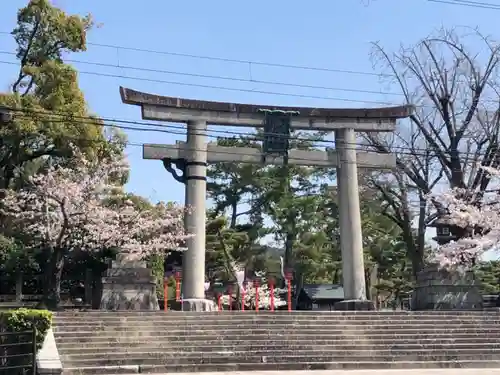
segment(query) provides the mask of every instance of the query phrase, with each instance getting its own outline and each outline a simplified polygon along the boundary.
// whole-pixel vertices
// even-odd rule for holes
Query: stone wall
[[[412,295],[411,306],[411,310],[475,310],[483,308],[483,301],[480,292],[478,282],[471,271],[448,271],[440,269],[438,265],[433,264],[427,267],[417,275],[417,279],[416,286]]]
[[[146,262],[140,261],[130,260],[126,254],[118,254],[116,260],[112,262],[112,266],[107,270],[106,275],[102,280],[102,294],[100,308],[106,310],[159,310],[158,300],[156,293],[156,281],[152,274],[151,270],[146,266]]]

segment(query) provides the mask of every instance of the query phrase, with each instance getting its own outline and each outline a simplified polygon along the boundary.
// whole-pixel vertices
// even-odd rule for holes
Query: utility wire
[[[248,65],[252,65],[302,70],[317,71],[335,73],[349,74],[382,77],[394,77],[394,74],[380,73],[355,70],[349,70],[330,68],[290,64],[268,62],[255,60],[226,58],[204,55],[183,53],[171,51],[150,49],[122,46],[114,44],[109,44],[86,42],[87,45],[96,47],[153,54],[207,60]],[[430,2],[477,8],[500,10],[500,4],[480,1],[468,0],[426,0]],[[5,31],[0,31],[0,35],[7,35],[11,36],[13,32]]]
[[[478,1],[456,0],[426,0],[429,2],[461,6],[470,7],[474,8],[483,9],[500,10],[500,4],[496,4],[492,3]]]
[[[205,133],[198,133],[186,131],[182,132],[173,130],[151,129],[133,127],[129,126],[110,124],[105,124],[94,122],[89,122],[81,120],[72,121],[72,124],[76,124],[94,126],[115,128],[123,130],[142,132],[150,132],[180,135],[199,135],[218,139],[222,137],[216,136]],[[252,137],[251,133],[244,139],[257,142],[265,140],[264,138],[256,137]],[[46,119],[49,121],[57,123],[66,123],[68,120],[58,119]],[[355,144],[354,147],[346,147],[347,150],[366,151],[358,148]],[[304,138],[304,140],[309,141],[312,143],[321,143],[323,140],[312,140]],[[224,151],[221,153],[227,153],[233,155],[241,155],[241,153],[229,152]],[[168,148],[170,145],[155,144],[155,146]],[[32,119],[32,116],[21,115],[21,118],[28,119]],[[408,152],[407,155],[419,155],[414,152]],[[384,152],[370,151],[374,153],[385,154],[388,154]],[[91,141],[93,140],[80,138],[84,141]],[[137,144],[137,146],[143,146],[146,144]],[[309,160],[299,158],[296,160]],[[332,143],[331,141],[326,141],[323,142]],[[405,154],[403,151],[398,154]],[[284,137],[281,133],[279,136]],[[359,146],[364,146],[360,144]],[[291,138],[292,141],[294,138]],[[92,141],[96,142],[97,140]]]
[[[102,142],[109,142],[99,140],[81,137],[76,137],[66,136],[65,138],[69,140],[87,142],[90,144],[96,144]],[[80,122],[76,122],[83,125],[91,125],[104,127],[108,126],[113,127],[120,129],[123,129],[139,131],[143,131],[144,129],[135,128],[131,128],[119,126],[92,123]],[[415,151],[409,152],[398,152],[398,155],[419,156],[426,157],[430,155],[421,153]],[[239,156],[243,155],[248,156],[253,156],[249,154],[243,154],[240,152],[222,151],[218,151],[219,155],[220,154],[235,156]],[[126,141],[124,143],[125,146],[135,147],[139,147],[141,148],[149,144]],[[470,157],[467,155],[460,158],[461,162],[466,163],[474,162],[476,161],[475,157]],[[294,158],[294,160],[309,162],[314,162],[307,158]],[[162,148],[169,148],[169,145],[163,144],[155,144],[155,147]],[[186,134],[184,133],[178,133],[170,131],[165,131],[165,133],[174,134]],[[195,148],[194,151],[206,151],[202,149]],[[354,163],[352,162],[348,162],[346,163],[357,164],[359,167],[359,162]],[[381,152],[371,151],[373,152],[383,154],[387,154]],[[356,151],[363,151],[365,150],[356,149]],[[320,168],[330,168],[326,166],[324,167],[317,167]],[[347,147],[348,151],[351,148]],[[54,122],[58,122],[57,120]],[[315,165],[311,165],[312,167]]]
[[[58,123],[64,123],[69,122],[75,124],[104,127],[108,126],[124,130],[144,132],[156,132],[169,134],[184,135],[188,134],[199,135],[205,135],[210,138],[220,138],[220,136],[208,134],[210,131],[204,134],[200,133],[189,132],[186,128],[171,126],[175,130],[165,129],[161,129],[169,126],[145,123],[136,121],[111,119],[99,119],[83,116],[69,116],[66,114],[58,114],[18,109],[12,108],[13,111],[21,112],[21,118],[28,119],[36,119],[36,116],[46,116],[46,120]],[[429,157],[429,148],[418,148],[402,146],[390,146],[391,150],[397,149],[399,155],[420,156]],[[219,131],[222,133],[237,134],[235,135],[243,136],[247,139],[255,141],[263,141],[263,137],[253,136],[253,134],[227,131]],[[334,143],[333,141],[323,140],[313,140],[306,138],[291,137],[291,140],[301,140],[308,141],[312,143]],[[347,150],[353,150],[365,151],[356,146],[373,147],[365,144],[358,144],[348,143]],[[160,129],[153,129],[139,128],[128,125],[138,125],[153,126],[160,127]],[[119,125],[102,123],[99,121],[110,122],[124,122],[126,125]],[[268,134],[277,137],[284,137],[284,134],[273,133]],[[387,153],[374,150],[372,152],[383,154]],[[233,155],[241,155],[238,153],[229,153]],[[57,116],[61,118],[54,119],[53,116]],[[486,154],[478,154],[483,156]]]
[[[78,74],[133,80],[143,82],[149,82],[192,87],[196,87],[239,92],[257,93],[270,95],[329,100],[356,103],[372,104],[384,106],[398,106],[402,103],[371,100],[359,100],[355,99],[316,95],[298,94],[270,91],[240,88],[203,84],[175,81],[138,77],[120,74],[113,74],[98,72],[78,70]],[[94,62],[70,60],[65,61],[105,67],[130,69],[138,71],[153,72],[195,77],[206,78],[253,83],[258,83],[303,88],[362,93],[385,95],[401,96],[404,94],[398,93],[357,89],[340,88],[324,86],[305,85],[275,81],[266,81],[250,80],[241,78],[229,77],[172,71],[168,71],[136,67],[132,67]],[[19,62],[3,61],[0,60],[0,64],[12,65],[18,66]],[[483,102],[486,102],[498,104],[499,100],[489,99],[484,99]],[[434,107],[431,105],[422,104],[414,106],[419,108]],[[12,52],[0,51],[0,54],[13,54]]]
[[[64,113],[35,111],[34,110],[5,107],[0,107],[17,113],[21,113],[21,117],[25,119],[32,119],[38,116],[44,116],[46,120],[61,123],[70,122],[76,124],[85,124],[103,127],[108,126],[126,130],[164,133],[182,135],[204,135],[210,138],[229,138],[219,135],[235,135],[240,137],[244,137],[248,140],[259,141],[264,141],[264,135],[226,130],[211,129],[203,133],[191,132],[184,126],[169,125],[150,123],[132,120],[127,120],[112,118],[96,118],[89,116],[79,116],[69,115]],[[296,136],[292,136],[288,138],[293,141],[301,141],[315,143],[335,144],[335,141],[322,139],[314,139]],[[402,146],[394,146],[390,148],[415,151],[428,151],[428,148],[413,148]],[[265,135],[280,138],[284,138],[289,136],[280,133],[266,132]],[[368,146],[365,144],[349,143],[347,141],[348,149],[357,148],[357,146]],[[154,129],[140,128],[135,128],[127,125],[151,126]],[[59,117],[54,120],[53,116]],[[219,133],[215,135],[209,133]],[[116,122],[121,125],[115,125]]]
[[[392,74],[384,74],[373,72],[350,70],[344,70],[331,68],[317,67],[266,62],[261,61],[238,59],[223,58],[219,57],[194,54],[188,54],[168,51],[164,51],[123,46],[108,44],[104,44],[87,42],[87,45],[91,46],[128,51],[161,55],[182,57],[189,58],[216,61],[249,65],[253,65],[283,68],[302,70],[317,71],[335,73],[350,74],[381,77],[385,76],[388,77],[392,77]],[[0,34],[7,35],[12,35],[12,32],[0,31]]]
[[[304,98],[334,100],[336,101],[351,102],[375,104],[389,106],[397,104],[388,102],[361,100],[358,100],[346,98],[341,98],[325,96],[320,96],[286,93],[271,91],[237,88],[204,84],[189,83],[185,82],[154,79],[138,77],[133,77],[125,75],[104,73],[78,70],[78,73],[87,75],[134,80],[144,82],[160,83],[174,85],[222,90],[236,92],[244,92],[280,96]],[[0,64],[19,65],[18,63],[5,61],[0,61]]]
[[[298,84],[286,82],[249,79],[234,77],[201,74],[195,73],[174,71],[148,68],[118,64],[111,64],[99,62],[93,62],[68,59],[63,60],[69,63],[81,64],[101,67],[132,70],[142,72],[167,74],[191,77],[223,80],[236,82],[253,83],[282,86],[301,88],[326,90],[347,92],[366,93],[370,94],[387,95],[403,96],[403,93],[388,92],[369,90],[342,88],[326,86],[321,86],[302,84]],[[17,55],[13,52],[5,51],[0,50],[0,54],[5,55]]]
[[[65,138],[71,141],[88,142],[89,145],[93,144],[104,143],[108,142],[100,140],[81,137],[64,136]],[[242,154],[241,152],[221,151],[217,151],[218,154],[230,155],[235,157],[244,155],[245,156],[254,156],[249,154]],[[134,147],[138,147],[142,148],[149,144],[126,141],[122,143],[126,146]],[[314,163],[314,160],[310,160],[309,158],[296,158],[292,159],[295,160]],[[155,147],[168,149],[170,145],[162,144],[155,144]],[[207,151],[199,148],[190,148],[191,150],[198,151]],[[125,129],[139,131],[143,131],[143,129],[132,129],[125,127]],[[124,129],[124,127],[118,126],[113,126],[120,129]],[[183,134],[181,133],[167,132],[170,134]],[[329,168],[328,166],[322,167],[321,166],[317,168]],[[346,162],[352,164],[358,164],[360,163]],[[79,124],[87,124],[82,122]],[[105,124],[100,126],[106,126]],[[98,125],[96,124],[90,124],[93,125]],[[228,161],[227,163],[232,163]]]

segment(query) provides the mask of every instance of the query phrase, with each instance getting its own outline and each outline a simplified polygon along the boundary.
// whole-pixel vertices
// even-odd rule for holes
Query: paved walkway
[[[210,375],[290,375],[418,375],[484,375],[500,375],[500,368],[498,369],[422,369],[400,370],[327,370],[305,371],[262,371],[240,372],[209,372],[199,373],[197,374]],[[178,373],[175,375],[195,375],[192,373]],[[163,374],[166,375],[172,375],[170,374]]]

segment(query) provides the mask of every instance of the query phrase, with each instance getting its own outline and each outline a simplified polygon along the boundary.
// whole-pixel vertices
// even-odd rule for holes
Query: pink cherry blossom
[[[271,291],[266,282],[265,279],[261,279],[261,284],[258,288],[258,293],[259,297],[258,299],[259,309],[268,310],[271,308]],[[245,287],[241,287],[244,291],[244,298],[243,300],[246,310],[256,309],[255,308],[257,288],[252,284],[254,283],[250,283]],[[283,306],[288,303],[279,296],[285,294],[287,290],[276,288],[274,288],[274,305],[276,308]],[[229,295],[223,294],[221,297],[221,302],[223,306],[229,306]],[[232,299],[234,302],[236,296],[233,292]]]
[[[115,178],[127,170],[128,166],[124,159],[119,158],[90,163],[77,153],[71,167],[50,168],[46,173],[33,176],[25,188],[19,191],[8,191],[2,202],[2,214],[8,217],[13,226],[24,233],[33,247],[41,247],[68,252],[74,250],[95,251],[105,248],[117,248],[138,258],[157,252],[178,248],[185,239],[183,220],[184,209],[180,206],[160,203],[150,209],[140,210],[129,201],[123,199],[125,195]]]
[[[461,189],[453,189],[446,192],[432,195],[432,199],[442,205],[447,212],[441,219],[449,224],[466,230],[466,235],[461,238],[438,247],[433,255],[434,260],[444,268],[470,267],[482,256],[485,251],[497,249],[500,239],[500,198],[497,191],[479,197],[472,192]],[[500,170],[489,167],[481,167],[493,180],[500,176]],[[496,182],[492,181],[490,185],[494,186]]]
[[[236,280],[243,299],[237,302],[239,303],[243,302],[246,309],[254,309],[256,304],[257,288],[253,283],[245,282],[245,268],[243,265],[239,264],[233,259],[230,263],[230,267]],[[271,290],[265,280],[264,273],[262,272],[255,272],[255,276],[259,277],[260,281],[258,289],[258,304],[260,309],[271,309]],[[284,294],[285,291],[274,287],[274,307],[285,306],[287,302],[281,299],[280,295]],[[229,294],[223,294],[221,297],[221,303],[225,306],[229,306],[230,302]],[[232,296],[232,301],[234,301],[235,295]]]

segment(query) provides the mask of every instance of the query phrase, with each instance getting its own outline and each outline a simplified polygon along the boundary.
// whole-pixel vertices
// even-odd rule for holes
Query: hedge
[[[36,328],[36,338],[37,350],[41,349],[46,334],[52,323],[52,313],[46,310],[40,310],[21,308],[16,310],[0,311],[0,357],[4,357],[0,361],[0,367],[21,366],[32,364],[33,359],[30,353],[32,353],[32,335],[28,334],[12,335],[2,335],[2,333],[28,332]],[[8,375],[20,375],[28,372],[28,366],[24,371],[21,369],[11,369]]]
[[[154,254],[149,256],[147,260],[148,268],[152,269],[152,274],[155,279],[156,283],[156,294],[158,299],[163,299],[163,290],[164,268],[164,256],[158,254]]]

